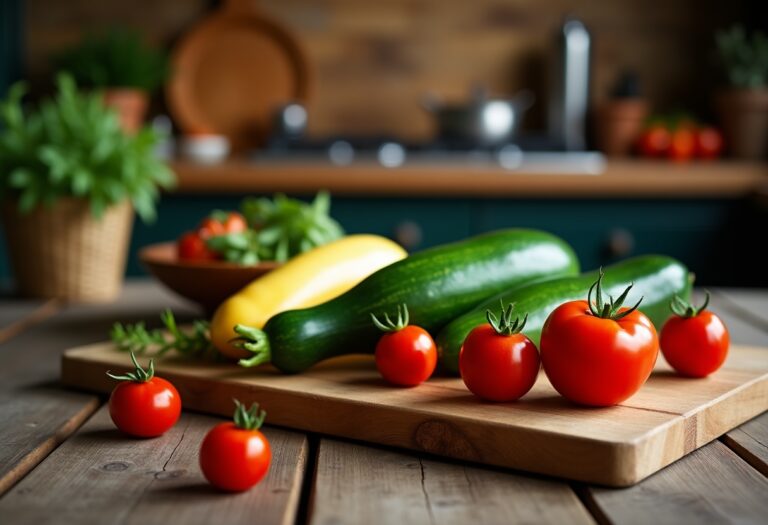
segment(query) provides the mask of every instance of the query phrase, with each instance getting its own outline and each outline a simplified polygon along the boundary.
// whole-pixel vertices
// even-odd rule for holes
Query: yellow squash
[[[222,303],[216,311],[211,322],[211,337],[214,344],[224,355],[234,358],[246,357],[249,353],[232,345],[229,341],[236,335],[233,330],[234,325],[241,324],[261,328],[271,316],[286,310],[311,307],[327,301],[345,292],[376,271],[407,256],[405,250],[393,241],[376,235],[350,235],[297,256],[278,268],[256,280]]]

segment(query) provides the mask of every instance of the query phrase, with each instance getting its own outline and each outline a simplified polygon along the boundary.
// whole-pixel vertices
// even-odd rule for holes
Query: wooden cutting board
[[[167,356],[156,363],[157,373],[177,385],[184,408],[227,416],[233,412],[233,397],[248,404],[257,400],[268,412],[267,421],[271,424],[417,450],[472,461],[613,486],[627,486],[637,482],[768,409],[768,348],[733,346],[723,368],[707,379],[687,379],[676,376],[660,358],[656,370],[641,391],[620,406],[598,409],[573,406],[556,393],[543,373],[532,390],[519,402],[498,404],[480,402],[467,391],[460,379],[437,377],[418,387],[407,389],[391,387],[380,379],[371,356],[349,356],[332,359],[300,375],[284,375],[269,366],[249,370],[227,363],[210,364]],[[63,356],[62,381],[67,385],[105,393],[110,392],[115,383],[104,374],[129,370],[129,356],[116,350],[110,342],[69,349]]]

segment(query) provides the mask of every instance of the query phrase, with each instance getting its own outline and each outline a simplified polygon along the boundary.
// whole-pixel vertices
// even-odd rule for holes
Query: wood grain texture
[[[0,428],[0,496],[30,471],[73,433],[90,416],[98,409],[100,402],[97,397],[51,388],[33,388],[19,393],[0,392],[0,421],[5,422]]]
[[[674,376],[663,361],[643,389],[621,406],[601,409],[586,409],[573,406],[557,394],[543,375],[524,399],[516,403],[494,404],[479,403],[457,378],[435,378],[415,389],[391,388],[380,379],[371,356],[348,356],[330,360],[298,375],[283,375],[272,368],[242,369],[233,364],[195,362],[170,356],[155,363],[159,372],[179,388],[186,407],[205,412],[228,414],[233,396],[245,401],[258,400],[272,416],[272,422],[283,426],[425,451],[450,457],[612,485],[630,485],[751,418],[768,409],[768,367],[763,348],[734,347],[723,370],[701,382]],[[126,370],[126,357],[107,342],[66,351],[61,375],[65,384],[97,391],[108,391],[112,386],[104,374],[107,369]]]
[[[686,523],[746,523],[763,524],[768,513],[768,479],[752,468],[721,443],[716,441],[696,451],[636,486],[621,490],[598,488],[589,489],[587,493],[592,503],[592,509],[610,522],[626,524],[643,524],[652,523],[659,525]]]
[[[722,439],[725,444],[756,469],[768,477],[768,414],[763,414],[744,424],[725,435]]]
[[[25,301],[21,305],[9,304],[0,305],[0,344],[19,334],[50,317],[58,312],[63,305],[58,300],[53,299],[45,301]]]
[[[319,446],[314,490],[310,504],[311,512],[309,523],[313,525],[401,524],[408,523],[454,524],[563,523],[585,524],[594,522],[569,486],[563,483],[473,467],[462,464],[441,462],[388,450],[322,438]]]
[[[729,329],[732,341],[736,343],[755,342],[761,339],[768,342],[768,292],[763,290],[718,289],[714,291],[713,309],[722,317]],[[721,440],[730,448],[759,471],[768,477],[768,414],[763,414],[724,435]]]
[[[178,179],[178,191],[188,193],[289,192],[310,194],[325,189],[337,194],[428,196],[557,197],[654,197],[662,198],[685,197],[711,197],[720,198],[745,196],[767,180],[768,168],[765,164],[735,162],[675,164],[664,161],[609,161],[602,175],[574,175],[570,174],[510,172],[498,167],[471,167],[447,164],[435,164],[386,168],[372,163],[344,167],[305,162],[263,162],[258,164],[236,159],[212,166],[205,166],[182,161],[171,163]]]
[[[715,290],[715,297],[721,304],[722,309],[726,310],[765,333],[768,339],[768,290],[724,288]]]
[[[103,339],[114,321],[149,320],[150,324],[156,325],[158,313],[165,305],[174,306],[182,321],[190,316],[189,309],[151,283],[145,282],[126,288],[119,302],[109,305],[71,306],[53,315],[31,321],[22,317],[22,331],[17,330],[13,337],[0,342],[0,421],[4,422],[0,427],[0,495],[28,472],[70,435],[98,408],[100,401],[96,396],[72,391],[62,391],[58,385],[60,352],[69,346]]]
[[[242,494],[228,494],[217,491],[207,484],[198,466],[198,451],[205,433],[221,420],[204,416],[184,413],[178,423],[162,437],[146,440],[126,438],[113,427],[107,408],[103,408],[0,501],[0,514],[17,524],[42,524],[46,523],[79,524],[119,523],[128,524],[163,524],[168,523],[207,524],[225,521],[229,523],[252,523],[257,515],[259,523],[290,524],[294,522],[306,457],[308,443],[303,435],[270,428],[263,430],[271,443],[273,456],[269,473],[256,488]]]

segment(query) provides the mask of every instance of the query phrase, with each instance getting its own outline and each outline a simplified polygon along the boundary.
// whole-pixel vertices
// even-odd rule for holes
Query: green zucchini
[[[269,361],[282,371],[290,373],[300,372],[327,358],[347,353],[372,353],[381,334],[371,321],[370,313],[394,313],[399,304],[407,304],[412,323],[434,333],[446,323],[485,299],[511,287],[546,278],[579,274],[578,261],[572,249],[562,240],[550,234],[534,230],[510,229],[490,233],[423,251],[379,270],[339,297],[318,306],[275,314],[261,330],[239,326],[235,330],[240,336],[236,343],[255,355],[242,361],[242,365],[251,367]]]
[[[586,299],[589,287],[597,280],[598,271],[591,271],[575,277],[563,277],[512,289],[486,301],[447,324],[439,333],[436,341],[442,370],[458,375],[459,354],[464,340],[473,328],[486,322],[486,309],[497,310],[501,300],[505,304],[514,303],[516,312],[521,316],[529,315],[523,332],[538,346],[542,328],[547,317],[557,306],[568,301]],[[606,293],[616,297],[630,284],[635,283],[625,303],[631,305],[644,297],[639,309],[649,317],[658,329],[670,315],[669,304],[675,294],[689,300],[691,284],[687,268],[668,256],[650,255],[629,259],[606,268],[602,284]]]

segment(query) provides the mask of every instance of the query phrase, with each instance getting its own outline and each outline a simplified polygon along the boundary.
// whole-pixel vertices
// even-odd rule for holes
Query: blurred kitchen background
[[[51,94],[60,54],[88,38],[134,31],[149,45],[168,55],[168,75],[151,92],[144,122],[172,134],[160,150],[177,176],[177,188],[162,195],[154,224],[134,223],[127,268],[128,275],[144,274],[136,254],[142,245],[175,239],[212,209],[236,209],[243,196],[282,193],[309,199],[324,188],[332,193],[332,214],[348,232],[374,232],[392,237],[412,251],[493,229],[514,226],[540,228],[558,234],[573,245],[586,269],[637,254],[658,252],[678,257],[694,270],[701,285],[767,286],[768,278],[759,248],[768,222],[768,45],[758,34],[768,32],[768,2],[757,0],[607,0],[231,0],[225,3],[193,0],[27,0],[2,0],[0,40],[0,93],[18,79],[27,80],[32,100]],[[7,250],[0,247],[0,279],[10,279]]]

